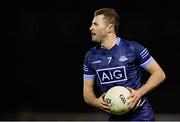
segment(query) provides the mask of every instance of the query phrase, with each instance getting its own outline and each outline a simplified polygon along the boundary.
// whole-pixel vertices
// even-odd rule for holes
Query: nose
[[[89,29],[91,32],[93,28],[92,29],[92,24]]]

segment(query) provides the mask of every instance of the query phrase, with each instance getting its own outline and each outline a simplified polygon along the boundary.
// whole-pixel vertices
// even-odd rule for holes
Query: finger
[[[134,108],[135,104],[135,101],[134,103],[135,100],[133,100],[129,102],[128,104],[129,108],[132,108],[130,109]]]
[[[135,106],[138,102],[138,99],[136,98],[134,101]]]
[[[109,109],[102,108],[102,110],[106,111],[107,113],[111,113]]]
[[[128,107],[131,109],[133,109],[135,106],[135,104],[133,103]]]
[[[138,102],[137,96],[134,100],[133,98],[133,102],[132,100],[131,103],[129,105],[130,108],[134,108]]]
[[[129,102],[126,104],[131,105],[136,101],[136,97],[134,95],[132,96],[133,95],[129,96],[128,101]]]
[[[106,109],[109,109],[109,106],[107,105],[103,105],[102,103],[102,107]]]
[[[127,104],[129,107],[132,103],[133,105],[134,100],[135,99],[129,99]]]
[[[134,94],[130,94],[127,98],[128,99],[135,97],[134,96]]]
[[[139,106],[141,102],[141,98],[137,103],[133,109],[134,110],[139,107]]]
[[[107,112],[110,113],[110,111],[109,106],[102,106],[102,109]]]
[[[103,101],[100,103],[106,106],[108,106],[108,104],[104,101]]]
[[[108,105],[105,105],[101,104],[101,109],[107,112],[110,112],[110,109]]]

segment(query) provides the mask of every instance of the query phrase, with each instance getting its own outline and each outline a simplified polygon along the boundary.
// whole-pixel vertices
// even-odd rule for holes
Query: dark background
[[[120,27],[118,35],[123,38],[130,40],[134,40],[142,44],[149,49],[150,52],[159,63],[166,73],[167,77],[166,82],[150,93],[148,96],[153,107],[156,113],[179,113],[180,109],[179,88],[180,84],[178,74],[179,76],[179,43],[179,27],[180,23],[179,8],[179,4],[175,1],[164,1],[160,3],[149,1],[142,2],[122,0],[121,2],[113,0],[99,0],[72,1],[68,0],[64,1],[7,1],[1,3],[1,65],[0,96],[1,100],[0,105],[1,115],[7,114],[11,114],[15,115],[17,112],[26,110],[42,112],[88,112],[92,108],[85,104],[83,100],[82,93],[83,80],[82,79],[83,74],[82,67],[85,54],[88,49],[95,45],[95,44],[91,42],[91,36],[89,30],[93,16],[95,10],[104,7],[112,7],[120,14]]]

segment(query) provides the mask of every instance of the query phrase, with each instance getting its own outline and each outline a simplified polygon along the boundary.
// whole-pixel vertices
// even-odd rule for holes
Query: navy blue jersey
[[[146,67],[147,65],[151,63],[153,59],[151,55],[149,53],[147,49],[138,43],[134,41],[128,41],[117,37],[117,42],[115,46],[110,49],[104,49],[99,46],[101,45],[98,45],[90,49],[87,53],[85,57],[84,64],[84,79],[95,79],[96,83],[99,87],[102,93],[105,92],[112,87],[118,85],[128,87],[126,86],[136,89],[140,88],[142,86],[141,75],[141,69]]]
[[[101,45],[98,45],[90,49],[87,53],[85,57],[84,64],[84,79],[93,79],[95,80],[97,85],[102,93],[106,92],[109,89],[114,86],[120,85],[121,86],[130,87],[134,89],[138,89],[139,88],[143,85],[141,79],[141,70],[142,68],[146,68],[153,60],[152,56],[151,56],[146,48],[134,41],[128,41],[117,37],[117,42],[115,46],[110,49],[104,49],[99,46]],[[139,102],[140,103],[136,109],[127,113],[126,115],[121,116],[117,116],[110,114],[109,113],[110,117],[109,120],[154,120],[154,114],[152,109],[148,101],[144,96]]]

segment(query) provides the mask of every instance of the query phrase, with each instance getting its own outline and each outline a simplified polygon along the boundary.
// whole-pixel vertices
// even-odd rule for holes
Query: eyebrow
[[[97,25],[99,24],[96,22],[92,22],[92,24]]]

